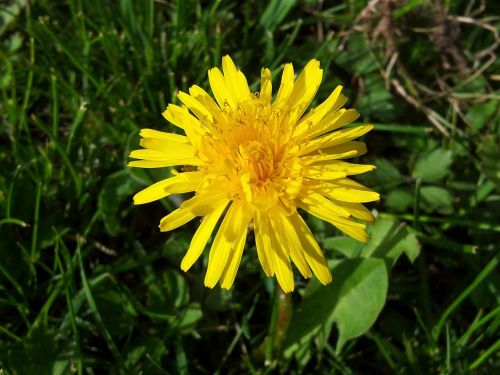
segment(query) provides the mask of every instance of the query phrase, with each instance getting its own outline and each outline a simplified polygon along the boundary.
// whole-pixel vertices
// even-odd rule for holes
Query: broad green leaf
[[[389,192],[387,196],[385,197],[384,201],[388,208],[390,208],[396,211],[403,212],[407,210],[411,206],[413,202],[413,195],[409,191],[402,189],[396,189]]]
[[[206,296],[204,303],[204,308],[210,312],[224,312],[230,310],[231,306],[232,294],[230,290],[219,288],[215,288],[209,291]],[[202,280],[199,281],[202,282]]]
[[[185,277],[176,271],[168,271],[163,273],[161,278],[157,278],[154,283],[149,286],[148,293],[147,307],[152,317],[161,320],[166,320],[169,324],[170,334],[174,334],[191,331],[203,314],[199,303],[195,302],[188,303],[189,299],[188,291],[186,287]]]
[[[344,236],[329,238],[323,240],[323,247],[328,250],[333,250],[341,253],[350,258],[362,257],[365,258],[380,258],[386,260],[389,270],[404,252],[411,262],[415,260],[420,251],[420,245],[415,235],[409,232],[405,223],[398,223],[392,220],[383,218],[378,218],[374,225],[370,226],[368,229],[370,236],[368,243],[362,244],[352,238]]]
[[[147,306],[150,311],[159,314],[174,313],[175,310],[186,304],[189,298],[186,286],[185,278],[179,272],[172,270],[168,270],[159,277],[155,278],[155,282],[151,283],[148,288],[148,295]]]
[[[481,169],[487,177],[497,185],[497,188],[500,187],[500,136],[491,135],[483,137],[482,141],[478,149],[478,151],[481,161]]]
[[[433,186],[425,186],[420,189],[420,193],[422,198],[421,204],[422,208],[428,211],[436,211],[447,214],[451,213],[453,210],[452,203],[453,205],[453,199],[449,191],[441,187]]]
[[[5,89],[11,84],[14,73],[14,68],[15,64],[12,63],[16,61],[15,57],[11,59],[5,59],[0,66],[0,88]],[[20,33],[14,33],[5,40],[1,42],[0,46],[0,50],[7,52],[13,55],[23,44],[23,38]],[[0,8],[0,29],[3,29],[1,24],[2,20],[1,13],[1,5]],[[0,36],[2,33],[0,30]]]
[[[128,335],[133,331],[135,320],[134,318],[136,314],[130,300],[126,296],[126,295],[116,290],[111,289],[112,285],[109,283],[105,283],[108,285],[100,285],[97,289],[93,291],[95,301],[104,324],[111,335],[115,338],[123,337]]]
[[[451,150],[437,149],[432,151],[421,154],[416,161],[413,172],[413,176],[420,178],[424,182],[428,182],[430,183],[439,181],[445,177],[449,172],[453,157]]]
[[[378,65],[374,55],[370,53],[370,47],[366,37],[365,39],[361,33],[356,33],[351,35],[349,42],[346,49],[339,52],[335,58],[335,63],[347,71],[365,75],[377,71]],[[377,81],[379,81],[380,73],[377,77],[374,73],[371,77]]]
[[[385,303],[388,286],[388,278],[387,269],[383,263],[376,259],[366,259],[358,265],[346,266],[349,273],[349,267],[353,268],[354,272],[350,273],[348,280],[341,288],[340,295],[334,314],[334,320],[339,331],[339,336],[336,348],[338,353],[347,341],[363,334],[374,324]],[[339,271],[337,277],[339,278],[343,275]]]
[[[194,302],[188,304],[185,308],[178,311],[176,319],[171,324],[181,333],[188,333],[192,331],[196,325],[198,321],[202,318],[203,314],[200,303]]]
[[[168,353],[165,340],[163,340],[158,337],[148,334],[144,331],[143,335],[136,339],[134,343],[131,344],[131,348],[127,353],[125,362],[128,368],[132,368],[136,365],[144,373],[155,373],[158,367],[154,367],[155,363],[150,360],[151,357],[155,362],[160,363],[162,358]]]
[[[482,129],[493,117],[498,111],[500,106],[498,101],[491,100],[484,103],[477,104],[470,107],[466,114],[466,118],[470,124],[472,132],[476,133]]]
[[[385,302],[387,290],[388,278],[387,269],[383,260],[377,259],[366,259],[359,258],[344,260],[334,266],[332,271],[334,280],[330,285],[318,287],[312,283],[308,286],[305,296],[299,308],[293,316],[283,344],[285,358],[289,357],[304,343],[309,341],[318,334],[321,329],[336,324],[339,332],[339,338],[337,344],[337,351],[340,351],[345,342],[364,333],[373,325]]]
[[[57,332],[48,328],[46,322],[42,321],[34,324],[25,338],[21,341],[9,349],[9,356],[10,368],[15,369],[17,374],[51,374],[60,375],[69,373],[70,362],[68,357],[64,358],[60,354],[61,349],[57,339]]]
[[[23,44],[23,38],[21,34],[19,33],[13,33],[6,42],[7,46],[7,50],[11,53],[19,49]]]
[[[412,263],[420,252],[420,245],[414,234],[409,232],[405,223],[398,223],[388,219],[378,219],[375,224],[371,227],[370,234],[370,240],[363,249],[361,256],[366,257],[373,257],[385,259],[388,263],[389,269],[393,266],[401,254],[404,252]]]
[[[189,298],[188,291],[186,287],[186,280],[184,274],[176,270],[170,270],[163,273],[163,292],[167,299],[169,305],[172,307],[178,308],[188,302]]]
[[[417,239],[416,235],[412,233],[408,233],[408,235],[404,237],[404,239],[398,244],[403,250],[408,259],[413,263],[419,255],[420,253],[421,247],[420,243]]]
[[[3,3],[0,6],[0,36],[6,31],[10,24],[14,22],[16,18],[20,15],[24,7],[28,4],[28,0],[17,0],[13,1],[7,1],[7,4]]]
[[[362,113],[371,113],[370,120],[373,121],[377,119],[384,122],[391,122],[396,120],[400,109],[394,105],[394,99],[392,93],[388,90],[382,77],[378,71],[371,71],[365,77],[366,92],[359,100],[356,104],[357,109]],[[364,61],[368,65],[359,68],[365,70],[376,68],[376,64],[373,64],[369,59],[370,54],[365,55],[360,61]]]
[[[488,81],[485,75],[483,74],[478,74],[473,80],[467,79],[465,84],[459,83],[461,84],[460,89],[463,92],[470,92],[477,93],[484,92],[488,85]]]
[[[344,255],[349,258],[354,258],[360,256],[362,250],[364,246],[364,244],[349,237],[345,236],[339,236],[327,238],[322,241],[322,248],[325,250],[333,250],[338,252]]]
[[[131,178],[127,170],[121,170],[111,175],[107,178],[99,195],[98,200],[98,208],[101,214],[101,217],[104,222],[106,230],[110,235],[114,236],[120,233],[121,227],[119,213],[123,211],[119,210],[120,205],[125,198],[130,197],[130,204],[132,204],[131,194],[139,189],[139,184]]]
[[[377,168],[377,170],[373,173],[377,173],[380,177],[384,177],[387,179],[397,179],[401,178],[401,174],[397,168],[392,162],[387,159],[383,158],[378,158],[374,163],[374,164]]]

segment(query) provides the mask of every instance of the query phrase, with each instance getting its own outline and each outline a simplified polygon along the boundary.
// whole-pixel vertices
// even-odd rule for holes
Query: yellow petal
[[[225,235],[229,241],[236,241],[239,237],[242,231],[242,227],[244,226],[246,231],[247,226],[251,219],[251,215],[246,207],[239,203],[237,203],[238,210],[238,214],[235,219],[229,224],[225,232]]]
[[[149,129],[145,128],[140,130],[140,136],[144,138],[151,138],[162,139],[168,141],[182,143],[189,143],[189,139],[185,136],[177,134],[159,131],[153,129]]]
[[[227,193],[224,188],[220,183],[214,183],[202,190],[198,190],[195,196],[183,202],[180,207],[162,219],[160,223],[160,227],[161,231],[168,231],[176,228],[188,222],[197,216],[204,216],[208,215],[217,209],[225,201],[227,201]]]
[[[185,130],[185,132],[191,143],[196,147],[199,143],[199,139],[204,133],[201,125],[198,119],[189,113],[188,107],[180,107],[176,105],[169,104],[166,109],[162,114],[167,121]]]
[[[240,232],[237,238],[234,240],[232,250],[230,254],[230,258],[227,263],[226,267],[223,272],[221,276],[221,287],[225,289],[229,289],[232,285],[234,281],[241,259],[245,244],[247,233],[248,220],[246,224],[240,228]]]
[[[270,234],[270,226],[268,216],[264,214],[258,212],[254,218],[254,227],[255,239],[257,251],[258,258],[263,269],[265,273],[268,277],[272,277],[274,274],[271,257],[270,253],[272,252]]]
[[[183,208],[191,211],[194,215],[199,216],[205,216],[209,214],[217,208],[222,202],[227,200],[227,191],[221,188],[219,189],[212,185],[207,188],[203,190],[198,190],[195,196],[183,202],[181,206]]]
[[[200,172],[186,172],[158,182],[150,186],[134,195],[133,199],[135,205],[148,203],[165,197],[171,194],[175,194],[184,193],[196,190],[199,184],[203,181],[204,175]]]
[[[228,235],[229,230],[230,227],[235,225],[242,230],[246,230],[249,220],[240,204],[233,202],[227,212],[217,233],[211,248],[209,256],[208,268],[205,278],[205,286],[213,288],[219,280],[228,262],[231,250],[232,252],[241,238],[237,237],[230,239]]]
[[[309,129],[304,134],[310,137],[315,137],[332,131],[351,123],[356,120],[359,116],[359,112],[354,109],[341,109],[341,110],[329,113],[324,118]]]
[[[160,152],[155,150],[147,149],[133,150],[129,156],[132,158],[140,159],[157,162],[161,162],[161,167],[162,166],[186,165],[190,165],[197,166],[202,164],[201,160],[193,156],[189,157],[180,155],[171,155]],[[141,166],[136,162],[130,162],[128,166],[136,167]],[[160,164],[155,164],[153,163],[151,167],[155,167]]]
[[[261,71],[261,83],[260,96],[259,94],[260,99],[266,103],[270,103],[272,95],[272,77],[271,72],[268,68],[263,68]]]
[[[230,92],[237,102],[248,100],[251,98],[249,89],[247,81],[243,73],[237,69],[234,63],[230,57],[227,55],[222,58],[222,65],[226,86]]]
[[[197,100],[191,96],[184,92],[180,91],[177,96],[181,101],[203,124],[212,123],[213,119],[210,111]]]
[[[308,196],[313,196],[315,199],[311,202],[306,199],[306,203],[300,201],[297,205],[317,217],[328,222],[355,239],[365,242],[368,240],[368,236],[365,230],[366,225],[352,221],[346,217],[339,216],[333,211],[327,202],[328,201],[338,209],[340,209],[349,214],[346,210],[323,197],[326,201],[321,201],[317,199],[314,193],[308,193]]]
[[[335,201],[335,203],[345,209],[353,216],[357,218],[365,221],[371,223],[375,222],[376,218],[375,217],[370,210],[368,210],[365,206],[360,203],[353,203],[349,202]]]
[[[337,111],[345,105],[348,99],[347,97],[342,94],[340,94],[337,99],[333,105],[330,110],[330,112],[335,111]],[[341,85],[340,87],[342,87]]]
[[[132,161],[127,164],[127,166],[131,167],[148,168],[158,168],[171,166],[176,165],[184,164],[183,161],[179,160],[168,161],[146,160],[135,160],[137,161]]]
[[[161,219],[159,227],[162,232],[169,231],[177,228],[185,224],[190,221],[196,217],[190,210],[186,209],[181,206],[163,218]]]
[[[372,165],[357,164],[340,161],[332,160],[327,161],[323,161],[310,166],[306,170],[308,174],[318,175],[322,173],[326,176],[334,176],[330,178],[325,177],[322,179],[333,179],[343,177],[350,175],[355,175],[360,174],[374,170],[376,167]],[[337,175],[343,174],[345,176],[335,177],[336,173]],[[305,175],[306,177],[313,178],[308,175]]]
[[[376,201],[380,199],[380,195],[372,190],[350,179],[338,179],[340,180],[331,181],[321,186],[317,191],[321,194],[335,200],[349,202],[360,203]]]
[[[315,275],[322,284],[327,284],[331,282],[332,278],[327,262],[319,246],[307,225],[297,212],[288,217],[293,227],[296,232],[305,256],[305,258]]]
[[[220,107],[220,108],[224,109],[228,105],[232,108],[236,108],[236,101],[232,94],[228,89],[226,82],[222,73],[218,68],[213,68],[208,71],[209,80],[212,91]]]
[[[304,168],[304,177],[314,179],[325,180],[329,180],[341,178],[348,176],[344,171],[333,170],[328,168],[322,165],[318,166],[314,165]]]
[[[282,76],[281,84],[273,106],[279,105],[282,102],[287,101],[291,94],[293,90],[294,82],[294,72],[292,64],[286,64],[283,71]]]
[[[351,141],[335,146],[321,149],[300,158],[301,163],[307,165],[321,162],[331,160],[344,159],[362,155],[366,153],[366,144],[362,142]]]
[[[162,114],[167,121],[180,128],[185,129],[186,123],[185,115],[185,111],[180,107],[176,105],[172,104],[169,104],[166,109]]]
[[[273,269],[279,284],[284,293],[288,293],[294,290],[294,281],[293,274],[290,262],[289,257],[285,252],[282,246],[276,238],[275,234],[272,231],[270,234],[272,250],[269,254],[272,258]]]
[[[344,217],[346,218],[350,216],[349,212],[323,196],[310,190],[298,201],[298,206],[318,217],[326,221],[330,221],[333,220],[332,217]],[[323,192],[323,189],[318,188],[318,191]]]
[[[297,116],[300,117],[308,107],[315,95],[321,83],[323,71],[320,67],[319,61],[312,59],[314,60],[309,61],[300,74],[294,84],[292,94],[291,92],[289,100],[292,108],[297,109]]]
[[[186,272],[196,261],[204,250],[206,244],[229,201],[225,201],[211,213],[203,218],[201,224],[195,233],[191,241],[189,248],[184,257],[181,263],[181,269]]]
[[[369,237],[365,229],[366,228],[353,227],[355,226],[341,224],[337,222],[333,225],[335,226],[340,230],[348,235],[353,238],[364,243],[368,242]]]
[[[289,249],[289,255],[293,262],[297,267],[300,273],[306,278],[310,278],[312,275],[311,271],[305,259],[300,242],[294,229],[287,217],[275,210],[270,212],[269,216],[273,230],[278,240],[281,244]]]
[[[318,149],[326,148],[338,145],[352,140],[358,138],[373,129],[373,125],[362,125],[356,127],[339,130],[325,136],[309,141],[307,145],[300,150],[300,155],[304,155]]]
[[[190,94],[204,106],[211,114],[213,118],[217,123],[221,123],[226,121],[225,118],[225,113],[221,112],[219,107],[217,104],[207,92],[197,85],[192,85],[189,90]]]
[[[172,156],[176,156],[179,158],[195,158],[195,150],[191,144],[184,143],[180,143],[175,141],[165,139],[153,138],[142,138],[140,141],[140,145],[147,149],[154,150],[160,152],[164,155]]]
[[[302,118],[298,123],[294,132],[294,134],[299,135],[311,128],[316,124],[334,108],[338,102],[341,102],[341,99],[346,98],[341,94],[342,86],[337,86],[336,88],[325,101],[318,106],[309,111],[307,115]]]
[[[137,159],[150,160],[160,160],[181,159],[184,157],[189,159],[194,158],[194,154],[188,155],[183,155],[179,156],[165,153],[164,152],[152,149],[137,149],[139,150],[134,150],[130,153],[129,157]]]

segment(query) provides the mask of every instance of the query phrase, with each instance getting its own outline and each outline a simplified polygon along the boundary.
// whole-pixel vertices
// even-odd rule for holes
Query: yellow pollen
[[[250,141],[246,143],[238,146],[238,152],[239,158],[236,162],[241,165],[242,169],[251,173],[256,182],[265,182],[273,175],[274,169],[274,156],[272,150],[269,146],[257,141]]]

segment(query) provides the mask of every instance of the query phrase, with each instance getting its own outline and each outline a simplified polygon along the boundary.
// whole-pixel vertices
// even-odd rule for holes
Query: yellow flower
[[[331,224],[355,239],[366,242],[368,238],[364,225],[351,217],[372,223],[375,217],[361,203],[378,200],[380,195],[347,177],[375,169],[370,165],[353,164],[341,160],[365,154],[365,143],[352,141],[373,129],[369,124],[337,130],[358,118],[357,110],[341,108],[347,100],[339,85],[325,101],[304,115],[321,83],[322,71],[317,60],[311,60],[295,81],[292,64],[285,64],[279,90],[273,102],[270,69],[261,69],[260,92],[251,93],[243,72],[238,70],[229,56],[222,58],[222,72],[217,68],[209,69],[208,77],[215,100],[199,86],[191,86],[189,93],[179,92],[178,97],[184,106],[169,105],[162,115],[170,122],[184,131],[186,136],[146,129],[140,131],[142,149],[133,151],[129,156],[137,160],[129,163],[130,167],[156,168],[183,165],[183,172],[172,171],[173,177],[158,182],[134,195],[134,204],[143,204],[177,193],[195,192],[194,196],[161,220],[160,231],[170,231],[199,216],[203,218],[181,263],[181,269],[187,271],[200,256],[217,224],[221,221],[210,250],[205,285],[212,288],[219,282],[224,289],[232,286],[244,249],[248,228],[253,227],[258,258],[267,277],[275,275],[283,291],[290,292],[295,288],[290,259],[305,278],[310,278],[313,272],[322,284],[330,283],[331,276],[325,257],[309,228],[297,210],[302,209]]]

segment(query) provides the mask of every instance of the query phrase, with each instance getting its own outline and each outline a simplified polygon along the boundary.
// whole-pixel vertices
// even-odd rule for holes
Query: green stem
[[[500,224],[485,222],[480,222],[463,219],[447,217],[447,218],[436,217],[421,215],[417,218],[419,223],[436,223],[449,224],[474,228],[476,229],[487,230],[496,232],[500,232]],[[399,219],[400,220],[414,221],[415,217],[411,214],[393,214],[385,212],[382,212],[378,215],[383,218]]]
[[[35,207],[33,225],[32,242],[31,247],[31,251],[30,255],[32,259],[34,259],[37,248],[38,232],[39,216],[39,212],[41,196],[41,191],[42,187],[41,184],[38,184],[37,189],[35,203]]]

